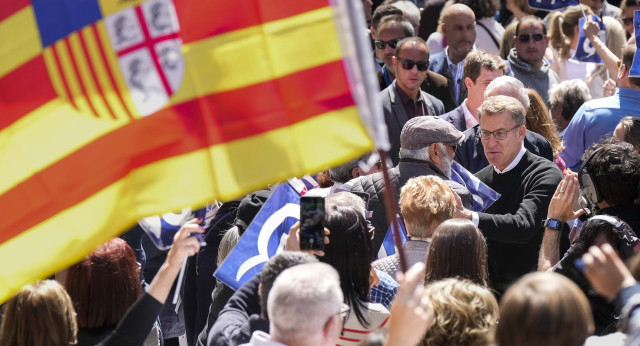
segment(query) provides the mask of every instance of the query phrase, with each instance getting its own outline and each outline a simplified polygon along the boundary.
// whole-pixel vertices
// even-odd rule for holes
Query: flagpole
[[[345,68],[350,85],[352,94],[356,100],[361,116],[376,144],[376,147],[382,163],[382,169],[385,186],[385,204],[387,217],[390,222],[395,246],[400,259],[401,269],[404,273],[408,269],[406,257],[403,250],[396,216],[398,212],[397,197],[394,192],[395,188],[391,182],[387,170],[387,151],[391,148],[381,103],[378,97],[379,88],[375,75],[373,52],[368,35],[365,34],[366,22],[361,1],[347,0],[330,0],[338,26],[337,30],[345,60]]]
[[[382,164],[382,170],[385,187],[384,193],[385,197],[385,207],[387,214],[387,218],[390,222],[392,230],[394,245],[396,247],[402,273],[405,272],[409,269],[405,253],[404,252],[398,223],[398,219],[396,216],[398,213],[398,203],[397,198],[394,192],[395,188],[391,182],[386,163],[387,163],[387,151],[380,149],[378,152],[380,156]]]

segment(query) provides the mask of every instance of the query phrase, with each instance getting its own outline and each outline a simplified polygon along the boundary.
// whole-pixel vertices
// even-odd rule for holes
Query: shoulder
[[[562,179],[562,173],[559,169],[555,163],[528,151],[523,159],[528,160],[529,164],[528,169],[530,172],[528,175],[539,178],[552,184],[557,185]]]
[[[427,79],[429,79],[431,83],[433,83],[439,85],[445,85],[449,84],[447,78],[436,72],[429,70],[427,72]]]
[[[456,119],[459,119],[460,117],[464,117],[464,109],[463,111],[462,106],[463,105],[459,106],[453,110],[440,116],[443,119],[448,121]],[[465,137],[466,139],[466,135],[465,133]]]

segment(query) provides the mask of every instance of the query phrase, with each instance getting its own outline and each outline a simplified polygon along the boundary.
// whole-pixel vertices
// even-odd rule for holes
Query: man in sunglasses
[[[378,6],[372,17],[369,32],[371,36],[372,43],[374,50],[373,52],[375,63],[376,72],[380,71],[385,62],[384,58],[385,56],[385,49],[389,40],[400,39],[406,37],[403,32],[396,37],[387,38],[388,34],[386,33],[382,36],[385,38],[381,40],[379,32],[382,19],[389,16],[402,16],[402,11],[394,6],[388,5]],[[384,41],[384,45],[379,42],[376,45],[376,41]],[[404,31],[404,25],[400,30],[400,31]]]
[[[545,52],[548,46],[549,39],[545,23],[538,17],[530,15],[522,18],[517,24],[514,39],[515,46],[512,49],[508,57],[514,76],[521,81],[527,87],[536,90],[549,107],[548,95],[548,91],[553,85],[558,84],[560,80],[556,73],[551,69],[549,61],[544,58]]]
[[[389,29],[392,23],[401,23],[403,28],[405,28],[404,33],[401,37],[388,41],[381,39],[375,40],[376,51],[382,51],[385,60],[381,70],[377,72],[380,90],[387,88],[396,79],[396,69],[392,61],[398,41],[405,38],[414,36],[412,32],[409,36],[406,29],[410,22],[404,19],[400,19],[399,16],[385,16],[380,22],[378,33],[380,33],[379,37],[391,36]],[[428,70],[425,79],[421,85],[421,89],[429,94],[442,101],[446,112],[453,109],[457,106],[453,98],[451,86],[445,77],[434,72]],[[396,30],[396,36],[400,35],[400,31]]]
[[[488,256],[490,280],[495,290],[502,294],[510,284],[521,276],[537,269],[538,255],[544,231],[543,223],[549,204],[557,186],[562,179],[562,174],[553,162],[529,152],[523,144],[527,131],[525,127],[525,109],[520,101],[512,97],[499,95],[487,98],[479,109],[480,119],[480,135],[485,155],[490,164],[475,175],[502,196],[483,213],[473,212],[462,207],[462,203],[458,202],[454,216],[471,220],[482,232],[487,239]]]
[[[399,162],[400,134],[403,127],[409,119],[419,116],[436,116],[444,113],[444,107],[442,102],[433,96],[421,90],[421,85],[425,79],[429,64],[429,53],[425,41],[418,37],[409,37],[398,42],[392,64],[396,74],[396,79],[385,89],[380,92],[378,96],[382,99],[383,110],[391,144],[389,155],[394,165]]]

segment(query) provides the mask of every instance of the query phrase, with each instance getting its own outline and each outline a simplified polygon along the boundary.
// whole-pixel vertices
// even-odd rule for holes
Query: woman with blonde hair
[[[75,313],[70,297],[62,286],[53,280],[43,280],[25,286],[15,295],[7,301],[4,311],[3,322],[0,331],[0,346],[40,346],[44,345],[63,346],[76,344],[77,327]]]
[[[493,332],[498,320],[498,304],[493,294],[486,288],[470,281],[452,278],[433,282],[426,287],[424,294],[431,302],[435,319],[433,324],[428,330],[421,345],[459,345],[466,346],[491,344]]]
[[[533,89],[526,88],[530,102],[530,106],[526,115],[526,125],[527,130],[537,133],[542,136],[550,142],[553,152],[554,162],[562,172],[567,168],[563,160],[559,155],[563,148],[562,141],[558,131],[550,116],[546,105],[539,94]]]
[[[564,12],[555,11],[550,16],[549,45],[553,52],[553,58],[552,67],[561,80],[576,79],[586,80],[587,70],[587,64],[571,60],[577,49],[580,34],[579,21],[586,14],[591,16],[592,13],[588,6],[581,5],[568,7]]]

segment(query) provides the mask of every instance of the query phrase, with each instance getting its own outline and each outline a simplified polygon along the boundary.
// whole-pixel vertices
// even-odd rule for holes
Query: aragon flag
[[[178,210],[188,206],[200,207],[213,200],[228,200],[275,182],[313,172],[369,152],[374,144],[361,120],[352,94],[333,14],[327,0],[149,0],[11,0],[0,5],[0,209],[0,301],[4,301],[23,285],[74,263],[100,243],[130,227],[141,217]]]

